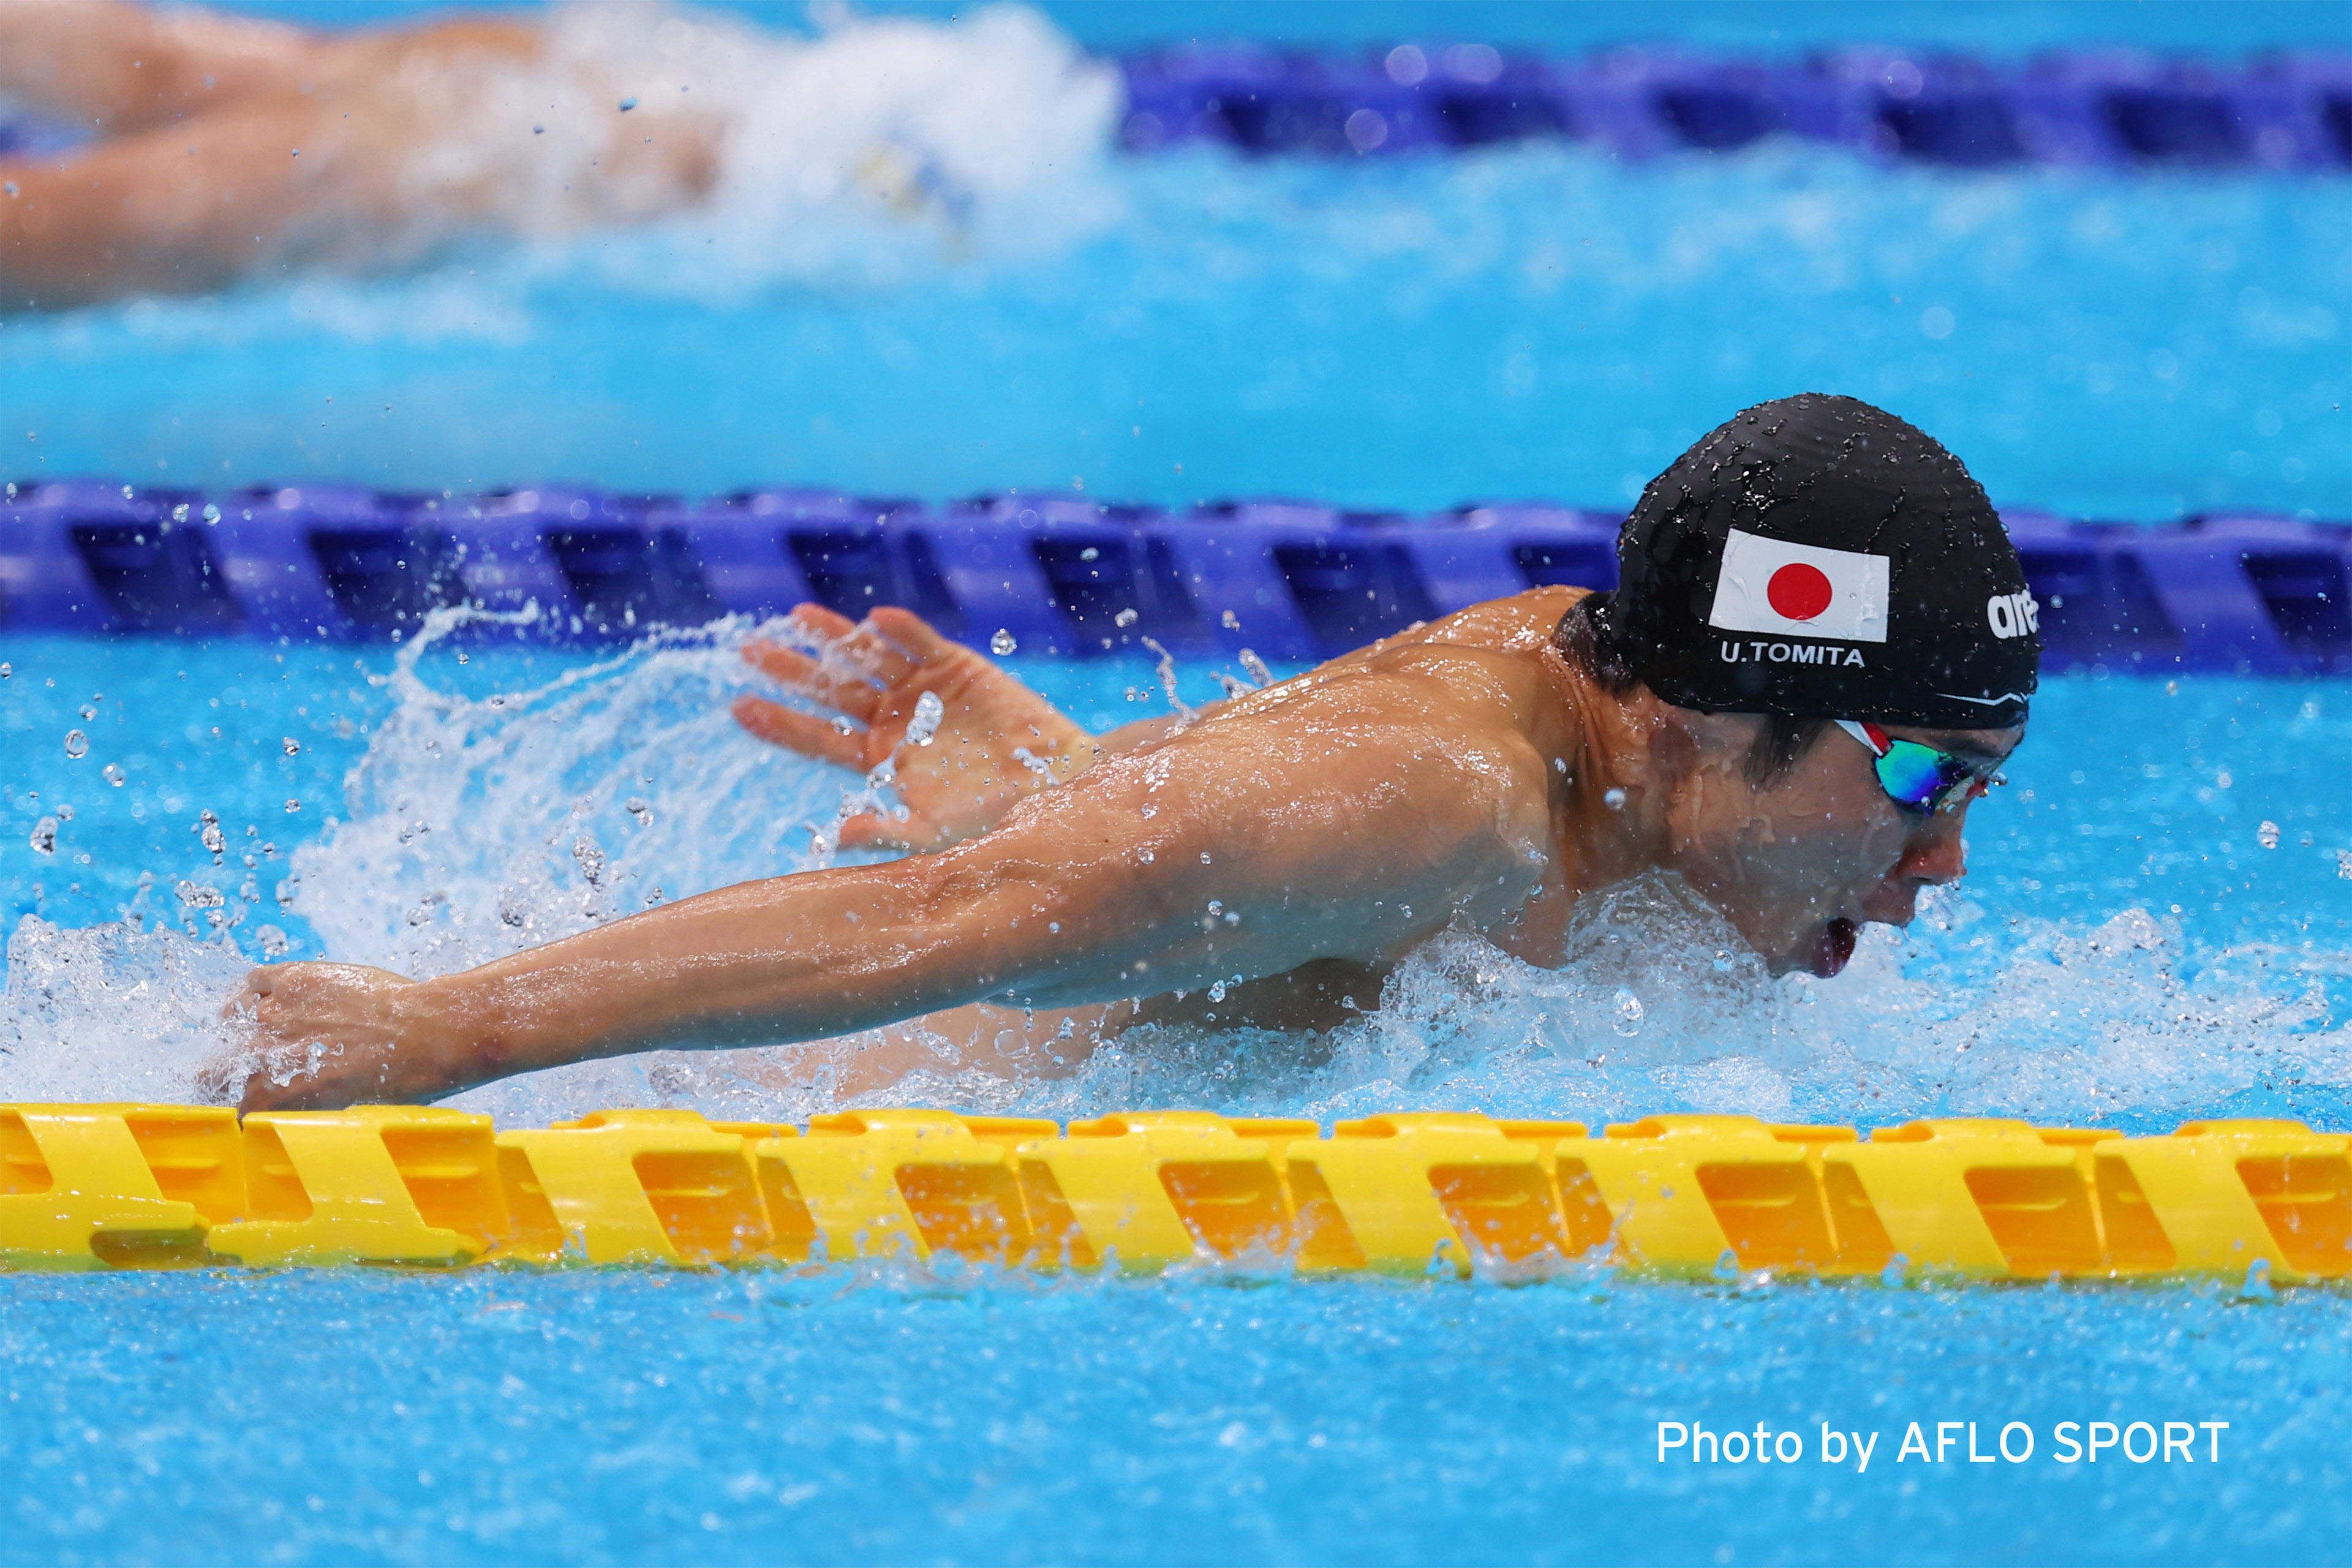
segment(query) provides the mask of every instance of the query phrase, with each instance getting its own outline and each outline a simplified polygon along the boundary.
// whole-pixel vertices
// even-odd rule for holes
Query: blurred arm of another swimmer
[[[545,51],[541,30],[526,22],[460,17],[410,27],[331,35],[186,8],[151,10],[117,0],[0,0],[0,93],[98,131],[98,141],[68,152],[0,158],[0,304],[59,307],[136,291],[204,291],[259,269],[309,260],[397,263],[465,229],[505,227],[531,162],[561,159],[572,205],[588,211],[604,197],[637,217],[692,202],[716,175],[709,127],[663,105],[662,135],[601,134],[591,158],[576,138],[530,136],[524,87]],[[443,136],[470,129],[482,141],[517,143],[495,156],[427,154]],[[604,82],[577,82],[604,107]]]
[[[1560,963],[1569,917],[1584,893],[1659,867],[1681,873],[1777,968],[1834,972],[1859,921],[1907,921],[1919,889],[1960,876],[1963,809],[1913,817],[1887,800],[1861,746],[1818,729],[1773,767],[1758,766],[1775,733],[1760,716],[1692,712],[1598,677],[1561,629],[1580,590],[1540,589],[1464,612],[1223,704],[1217,712],[1021,798],[982,836],[888,864],[805,872],[713,891],[444,979],[419,982],[355,966],[308,963],[255,971],[235,1005],[253,1011],[260,1061],[243,1094],[248,1110],[430,1099],[533,1068],[660,1047],[722,1047],[825,1038],[973,1004],[1072,1010],[1142,997],[1141,1014],[1181,1018],[1221,982],[1223,1023],[1288,1027],[1342,975],[1369,1005],[1387,968],[1414,945],[1455,924],[1536,963]],[[1921,732],[1995,763],[2021,738],[2012,731]],[[1087,743],[1073,725],[1033,756],[1070,756]],[[951,839],[962,826],[939,809],[917,830]],[[806,686],[818,671],[789,663],[779,673]]]

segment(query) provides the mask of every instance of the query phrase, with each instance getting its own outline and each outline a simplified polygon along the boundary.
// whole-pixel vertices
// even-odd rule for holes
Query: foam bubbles
[[[736,18],[637,0],[582,0],[549,13],[544,57],[529,64],[478,68],[464,112],[443,117],[411,164],[421,209],[430,209],[429,192],[462,187],[499,193],[486,206],[504,227],[537,238],[656,222],[656,226],[572,254],[571,261],[613,271],[631,286],[712,297],[787,278],[881,283],[971,257],[1049,251],[1108,224],[1119,211],[1106,168],[1124,92],[1116,68],[1090,58],[1034,12],[1013,5],[982,6],[946,22],[826,13],[814,37],[767,31]],[[616,93],[635,106],[625,123],[612,107]]]
[[[164,926],[146,932],[129,922],[110,922],[80,930],[63,929],[28,914],[8,940],[6,984],[0,995],[0,1101],[215,1101],[197,1081],[205,1062],[234,1047],[236,1031],[218,1016],[247,969],[233,947],[197,942]]]

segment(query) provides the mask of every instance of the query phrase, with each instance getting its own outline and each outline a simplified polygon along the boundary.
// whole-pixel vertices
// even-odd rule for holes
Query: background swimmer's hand
[[[206,1071],[204,1088],[217,1093],[236,1092],[242,1110],[337,1109],[354,1104],[414,1102],[448,1092],[475,1079],[459,1065],[463,1054],[440,1017],[435,989],[388,971],[353,964],[305,963],[257,968],[224,1009],[224,1016],[249,1016],[257,1027],[247,1047]]]
[[[1022,797],[1075,776],[1095,760],[1093,737],[1010,674],[977,652],[944,638],[924,620],[905,609],[880,606],[857,624],[820,606],[803,605],[790,617],[829,645],[819,658],[761,640],[746,647],[743,657],[769,677],[832,710],[838,719],[748,695],[735,700],[732,714],[746,730],[773,744],[863,773],[895,757],[895,787],[909,814],[905,821],[875,812],[849,818],[841,826],[841,847],[935,850],[986,832]],[[926,714],[926,695],[939,705]]]

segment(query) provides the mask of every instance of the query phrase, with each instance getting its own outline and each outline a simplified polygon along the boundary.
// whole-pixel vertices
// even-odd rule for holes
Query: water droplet
[[[1204,851],[1200,854],[1200,860],[1202,865],[1210,865],[1212,861],[1211,853]]]
[[[851,720],[843,715],[835,715],[828,721],[830,727],[836,732],[845,736],[855,734],[856,727]]]
[[[576,838],[572,849],[572,855],[584,878],[592,887],[601,887],[605,866],[604,853],[591,837],[583,835]]]
[[[1612,1021],[1612,1030],[1622,1037],[1633,1037],[1641,1032],[1646,1012],[1639,998],[1627,988],[1619,987]]]
[[[1094,562],[1099,558],[1099,549],[1095,546],[1087,546],[1080,552],[1079,558],[1082,562]]]
[[[300,742],[293,737],[283,737],[280,742],[285,755],[290,757],[299,755],[301,750]]]
[[[122,787],[126,782],[126,776],[119,765],[109,763],[102,771],[102,775],[109,784],[115,787]]]
[[[2259,826],[2256,837],[2261,847],[2265,849],[2276,849],[2280,840],[2280,829],[2277,824],[2265,819]]]
[[[299,813],[301,808],[300,802],[297,799],[289,798],[285,803],[284,810],[289,814]]]
[[[625,804],[625,808],[636,821],[641,827],[650,826],[654,819],[654,814],[648,803],[640,797],[632,796]]]
[[[1568,767],[1564,757],[1555,757],[1554,762],[1555,771],[1564,775],[1568,773]]]
[[[183,879],[175,885],[175,891],[181,902],[189,909],[217,909],[225,906],[226,900],[225,895],[211,887]]]
[[[68,758],[79,759],[88,754],[89,742],[87,736],[79,729],[68,731],[64,740],[64,749]]]
[[[991,638],[989,646],[992,654],[998,657],[1006,657],[1015,653],[1018,644],[1008,629],[999,628]]]
[[[1213,1002],[1221,1003],[1224,1001],[1227,988],[1225,983],[1221,980],[1213,984],[1208,989],[1208,995]]]
[[[638,100],[635,96],[621,99],[618,106],[620,112],[627,112],[635,109],[638,105]]]
[[[1114,617],[1115,625],[1122,628],[1134,625],[1139,617],[1139,613],[1136,609],[1131,607],[1120,610]]]
[[[1221,616],[1221,625],[1224,629],[1240,630],[1240,624],[1234,612],[1230,609],[1224,609]]]
[[[1155,858],[1152,851],[1147,849],[1140,852],[1140,859],[1143,864],[1151,864]]]
[[[1238,651],[1237,659],[1261,689],[1273,684],[1276,679],[1265,662],[1254,650],[1244,647]]]
[[[79,712],[81,718],[86,721],[95,720],[97,710],[92,706],[86,704],[80,708]]]
[[[44,816],[34,826],[29,838],[30,847],[37,853],[46,856],[54,854],[58,826],[55,817]]]
[[[0,661],[0,679],[5,679],[13,677],[13,664],[5,661]]]
[[[57,814],[61,822],[69,822],[74,819],[75,814],[73,807],[69,805],[59,805]]]
[[[1611,788],[1604,793],[1603,799],[1605,805],[1612,811],[1622,811],[1626,798],[1625,792],[1621,788]]]
[[[930,746],[934,742],[937,731],[945,716],[943,700],[934,691],[926,690],[919,694],[914,712],[907,725],[906,739],[917,746]]]
[[[290,948],[290,942],[285,932],[276,925],[267,924],[257,929],[255,935],[264,957],[271,962],[282,958]]]
[[[2336,852],[2337,867],[2337,873],[2340,879],[2352,880],[2352,850],[2340,850]]]

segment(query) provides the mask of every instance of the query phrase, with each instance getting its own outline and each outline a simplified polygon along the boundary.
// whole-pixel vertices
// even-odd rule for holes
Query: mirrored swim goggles
[[[1833,722],[1871,752],[1877,778],[1885,793],[1900,808],[1921,815],[1957,810],[2007,780],[2003,774],[1920,742],[1893,738],[1876,724],[1842,720]]]

